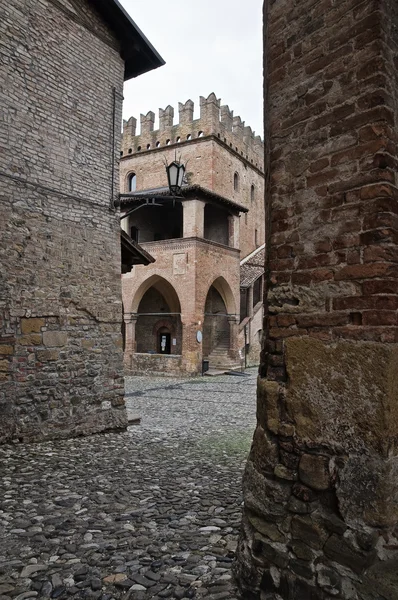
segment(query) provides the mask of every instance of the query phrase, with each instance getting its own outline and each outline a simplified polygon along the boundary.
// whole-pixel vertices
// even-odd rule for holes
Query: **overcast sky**
[[[158,109],[170,105],[174,107],[174,123],[178,123],[178,103],[191,99],[195,105],[194,119],[199,117],[199,96],[207,96],[212,92],[238,116],[238,115],[263,138],[262,90],[262,0],[178,0],[120,0],[135,22],[166,62],[164,66],[126,82],[124,92],[124,119],[135,116],[139,122],[139,116],[151,110],[156,114],[155,129],[158,129]]]

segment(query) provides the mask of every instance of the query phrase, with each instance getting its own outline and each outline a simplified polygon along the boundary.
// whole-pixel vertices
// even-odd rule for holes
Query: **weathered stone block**
[[[38,333],[41,331],[41,327],[45,326],[45,318],[21,318],[21,332],[24,334],[34,333]]]
[[[297,471],[288,468],[284,465],[282,464],[278,464],[274,469],[274,473],[275,477],[289,481],[295,481],[299,478],[298,477]]]
[[[269,436],[259,424],[254,433],[252,445],[250,453],[250,458],[257,470],[262,473],[272,473],[278,461],[278,448],[276,442],[271,439],[270,434]]]
[[[271,543],[263,538],[262,534],[254,533],[253,550],[256,556],[256,558],[275,565],[281,568],[287,566],[289,560],[287,548],[284,547],[283,544]]]
[[[328,489],[330,483],[330,479],[328,466],[329,460],[323,456],[315,455],[305,454],[300,458],[299,469],[299,475],[302,482],[312,488],[320,491]]]
[[[290,495],[290,484],[280,481],[277,482],[269,479],[257,471],[252,462],[248,460],[243,478],[243,488],[245,495],[247,508],[252,512],[261,515],[267,515],[268,521],[276,521],[280,520],[281,516],[285,516],[285,505]]]
[[[278,431],[280,423],[279,410],[279,401],[280,387],[277,382],[267,380],[260,377],[258,379],[257,397],[258,399],[259,421],[263,426],[268,428],[272,432],[276,434]]]
[[[373,448],[387,457],[391,440],[398,435],[398,345],[343,341],[330,345],[315,339],[286,339],[286,363],[289,379],[286,401],[288,411],[295,423],[297,436],[321,444],[325,442],[337,445],[342,449],[361,453],[368,448]]]
[[[18,343],[23,346],[40,345],[42,344],[42,334],[32,333],[30,334],[24,335],[19,337],[18,339]]]
[[[284,542],[286,538],[285,534],[280,530],[276,524],[265,520],[263,518],[249,512],[247,512],[247,517],[249,521],[256,531],[267,537],[272,541],[277,542]]]
[[[37,358],[40,362],[43,362],[57,360],[59,359],[59,351],[57,350],[38,350],[36,354]]]
[[[0,360],[0,371],[7,371],[10,369],[10,365],[11,365],[10,361],[6,360]]]
[[[392,456],[387,460],[378,456],[370,456],[353,454],[347,460],[343,468],[339,470],[339,477],[336,489],[337,496],[341,513],[346,521],[354,523],[360,516],[368,525],[380,527],[392,526],[398,522],[398,457]]]
[[[354,547],[347,538],[340,537],[334,534],[327,540],[324,549],[325,555],[336,562],[350,568],[357,573],[361,573],[369,566],[373,563],[376,555],[375,551],[366,553]]]
[[[10,345],[0,345],[0,355],[12,355],[14,352],[14,347]]]
[[[324,527],[318,522],[313,519],[313,517],[307,516],[295,516],[292,520],[292,535],[294,539],[298,539],[303,541],[311,547],[315,549],[320,549],[328,538],[328,534]]]
[[[317,565],[317,582],[320,587],[332,596],[339,596],[341,589],[341,577],[337,572],[330,568],[323,565]]]
[[[59,347],[67,345],[67,333],[62,331],[44,331],[43,334],[43,345],[51,347]]]

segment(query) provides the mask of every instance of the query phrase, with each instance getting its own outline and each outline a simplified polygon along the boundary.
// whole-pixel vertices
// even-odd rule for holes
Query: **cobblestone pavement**
[[[141,425],[131,426],[126,433],[104,434],[71,440],[0,447],[0,600],[38,598],[91,598],[105,600],[124,598],[129,600],[203,598],[217,600],[237,598],[231,574],[241,512],[241,478],[255,423],[256,369],[250,369],[247,377],[227,376],[189,379],[149,378],[128,378],[126,388],[129,411],[142,415]]]

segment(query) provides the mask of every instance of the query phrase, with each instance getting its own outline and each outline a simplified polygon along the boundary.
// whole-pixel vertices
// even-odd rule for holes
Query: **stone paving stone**
[[[2,599],[55,598],[91,598],[99,600],[131,600],[201,598],[238,599],[231,572],[241,517],[241,478],[255,424],[256,369],[250,369],[244,377],[225,376],[214,378],[179,379],[131,377],[126,380],[126,397],[128,410],[141,416],[141,424],[132,426],[123,434],[112,433],[46,443],[0,447],[0,595]]]

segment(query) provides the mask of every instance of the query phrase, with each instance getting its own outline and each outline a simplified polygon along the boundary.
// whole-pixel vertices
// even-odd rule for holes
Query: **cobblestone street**
[[[231,574],[241,513],[241,475],[255,425],[256,369],[249,369],[249,376],[206,377],[195,379],[127,378],[126,394],[129,413],[141,415],[141,424],[131,426],[126,433],[98,435],[84,438],[28,445],[0,447],[0,537],[0,600],[38,598],[94,598],[104,600],[123,598],[130,600],[200,598],[217,600],[237,598]]]

